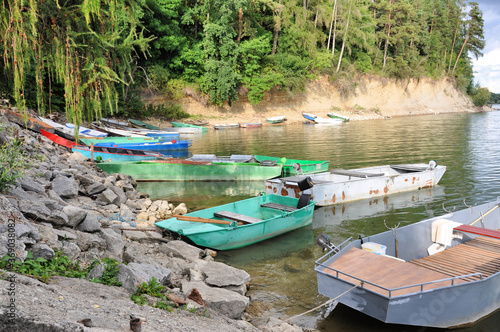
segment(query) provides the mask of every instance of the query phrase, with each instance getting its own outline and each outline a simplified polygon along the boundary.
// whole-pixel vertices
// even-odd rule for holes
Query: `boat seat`
[[[236,221],[240,221],[246,224],[250,224],[262,221],[262,219],[255,218],[250,216],[243,215],[228,211],[217,211],[219,212],[214,212],[214,217],[226,218],[232,220]]]
[[[371,173],[355,171],[340,169],[333,169],[329,171],[332,174],[343,175],[351,177],[367,178],[372,177],[378,177],[386,175],[383,173]]]
[[[500,231],[489,229],[487,229],[483,228],[464,224],[454,228],[454,230],[461,231],[467,233],[475,234],[493,238],[500,239]]]
[[[425,167],[420,166],[406,165],[390,165],[391,168],[398,171],[411,172],[420,172],[424,171],[429,167],[427,166],[423,166]]]
[[[280,204],[274,203],[264,203],[266,204],[262,204],[261,207],[270,208],[284,211],[288,212],[292,212],[298,209],[294,207]]]

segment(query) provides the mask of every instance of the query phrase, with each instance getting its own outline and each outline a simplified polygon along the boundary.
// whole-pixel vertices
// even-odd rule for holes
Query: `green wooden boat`
[[[281,165],[268,166],[264,166],[258,163],[235,163],[204,161],[195,161],[176,159],[167,159],[163,160],[132,162],[108,162],[96,164],[98,167],[109,174],[118,173],[123,173],[131,176],[137,181],[261,181],[281,176],[282,169]]]
[[[209,130],[205,127],[191,124],[189,124],[178,122],[171,122],[172,126],[175,127],[184,127],[201,128],[202,133],[203,132],[207,132]]]
[[[150,124],[137,120],[132,119],[128,119],[132,126],[139,128],[143,128],[153,130],[160,130],[160,128],[156,126]]]
[[[282,176],[286,177],[287,176],[319,173],[328,171],[329,167],[329,161],[320,161],[302,160],[282,158],[258,155],[254,155],[255,160],[261,163],[271,162],[272,163],[281,164],[283,168],[282,172]],[[297,163],[301,167],[297,169]]]
[[[311,224],[314,210],[315,203],[310,200],[310,195],[304,195],[299,199],[271,194],[247,199],[194,212],[157,222],[155,225],[186,237],[199,246],[220,250],[226,250],[239,248],[259,242]]]

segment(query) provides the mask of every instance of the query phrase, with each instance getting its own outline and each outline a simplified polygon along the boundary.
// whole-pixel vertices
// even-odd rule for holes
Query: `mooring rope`
[[[354,286],[343,293],[334,298],[329,300],[322,304],[314,308],[300,314],[296,315],[282,321],[286,322],[292,319],[302,316],[318,309],[329,304],[337,299],[353,290],[359,286],[361,287],[363,286],[363,282],[358,283],[360,284],[354,285]]]

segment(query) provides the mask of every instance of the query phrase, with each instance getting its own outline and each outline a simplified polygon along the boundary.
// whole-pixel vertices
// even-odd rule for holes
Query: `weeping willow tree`
[[[101,116],[103,108],[116,109],[117,101],[117,87],[125,87],[132,79],[133,60],[137,51],[145,55],[150,39],[144,38],[139,21],[144,0],[69,0],[65,1],[51,0],[1,0],[0,17],[1,55],[7,72],[12,81],[14,99],[19,108],[25,109],[26,103],[25,93],[28,79],[35,78],[37,105],[42,113],[47,110],[52,92],[52,85],[61,84],[64,88],[65,110],[69,120],[79,125],[82,120]]]

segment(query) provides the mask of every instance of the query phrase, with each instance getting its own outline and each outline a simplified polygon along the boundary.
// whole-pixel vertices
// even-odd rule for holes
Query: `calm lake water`
[[[482,113],[433,115],[351,122],[333,126],[317,125],[276,125],[253,129],[212,130],[205,134],[193,138],[192,153],[209,153],[225,156],[233,154],[258,154],[295,159],[328,160],[331,168],[348,168],[404,163],[427,163],[433,159],[448,169],[437,187],[403,194],[316,209],[312,225],[270,240],[238,250],[220,251],[215,259],[248,271],[252,279],[249,294],[253,303],[251,309],[264,320],[270,316],[286,319],[325,303],[329,299],[318,294],[313,262],[324,254],[314,243],[315,237],[321,233],[328,233],[333,243],[339,244],[349,237],[367,236],[387,230],[385,226],[405,225],[427,218],[444,214],[444,210],[461,209],[468,205],[482,204],[500,197],[500,111]],[[191,211],[254,196],[265,189],[262,182],[238,183],[163,183],[139,183],[138,190],[147,192],[154,198],[160,198],[175,202],[185,202]],[[323,308],[291,321],[296,324],[327,331],[427,331],[431,329],[386,325],[339,304],[333,311]],[[496,314],[465,331],[495,330],[500,322],[500,314]]]

